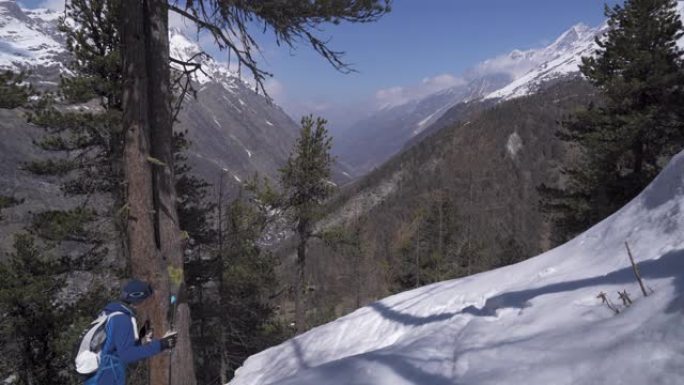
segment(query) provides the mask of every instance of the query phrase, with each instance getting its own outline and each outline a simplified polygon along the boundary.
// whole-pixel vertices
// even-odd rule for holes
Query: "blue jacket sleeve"
[[[111,330],[113,338],[113,343],[117,354],[123,363],[127,364],[147,358],[157,354],[161,352],[160,340],[154,340],[146,344],[138,345],[135,336],[132,323],[130,318],[122,314],[113,316],[109,321],[107,326],[112,328]]]

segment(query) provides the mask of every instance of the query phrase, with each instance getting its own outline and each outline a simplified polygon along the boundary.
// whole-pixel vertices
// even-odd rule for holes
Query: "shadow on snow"
[[[517,308],[521,309],[530,306],[529,301],[539,296],[556,293],[576,290],[582,288],[594,286],[631,283],[636,281],[632,267],[628,266],[605,275],[570,281],[556,283],[536,288],[504,293],[488,298],[482,309],[471,305],[463,309],[462,313],[478,316],[495,316],[498,309],[507,308]],[[643,280],[673,277],[677,278],[675,284],[677,292],[684,290],[684,250],[670,251],[659,259],[640,262],[638,266]],[[683,298],[677,298],[668,307],[668,311],[675,310],[669,308],[676,307],[675,301],[684,302]]]

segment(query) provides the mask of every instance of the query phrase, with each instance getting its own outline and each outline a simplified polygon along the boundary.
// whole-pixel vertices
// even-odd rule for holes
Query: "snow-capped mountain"
[[[217,83],[229,90],[235,90],[240,86],[236,83],[242,82],[249,85],[249,83],[240,78],[236,72],[232,71],[227,63],[218,61],[207,55],[196,56],[203,51],[197,42],[193,41],[181,30],[177,28],[170,28],[169,35],[170,56],[176,59],[195,62],[201,65],[202,71],[195,71],[194,78],[196,82],[203,85],[212,82]],[[173,67],[179,68],[179,65],[172,64]]]
[[[356,123],[338,136],[335,151],[343,162],[357,169],[358,174],[366,173],[399,151],[415,136],[423,133],[452,107],[460,103],[466,103],[484,98],[503,97],[513,92],[523,94],[524,90],[531,90],[534,84],[533,80],[540,82],[565,73],[576,67],[576,63],[567,63],[568,58],[578,58],[591,52],[594,37],[604,28],[592,28],[579,24],[570,28],[551,44],[543,48],[524,50],[518,50],[487,60],[464,72],[461,76],[463,83],[396,106],[387,106],[369,117]]]
[[[579,72],[578,66],[581,62],[581,56],[591,56],[598,47],[595,42],[595,38],[601,36],[609,27],[604,23],[601,27],[592,28],[579,24],[562,34],[555,42],[545,49],[549,54],[545,56],[545,60],[520,77],[504,87],[487,95],[484,99],[509,99],[530,94],[536,90],[543,83]]]
[[[601,37],[608,30],[608,25],[605,23],[597,28],[590,28],[582,24],[576,25],[558,38],[555,42],[545,49],[549,51],[546,59],[523,75],[504,87],[487,95],[484,99],[498,99],[505,100],[527,95],[536,91],[543,84],[557,79],[569,76],[579,76],[579,67],[582,57],[590,56],[599,48],[594,39]],[[677,7],[680,16],[684,15],[684,1],[679,1]],[[684,47],[684,37],[678,41],[680,47]]]
[[[532,385],[609,384],[680,384],[684,382],[684,328],[681,321],[684,304],[684,218],[684,153],[680,153],[640,195],[616,213],[566,244],[524,262],[464,278],[433,284],[386,298],[251,357],[237,371],[230,385],[329,385],[368,384],[378,385],[525,384]],[[644,280],[648,296],[644,296],[635,278],[626,247],[627,241]],[[626,292],[632,302],[620,299],[618,292]],[[610,309],[601,294],[615,310]]]

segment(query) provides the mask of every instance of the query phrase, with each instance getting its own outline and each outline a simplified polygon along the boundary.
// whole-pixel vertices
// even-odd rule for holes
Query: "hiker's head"
[[[151,286],[147,283],[143,281],[136,279],[132,279],[125,284],[122,289],[120,299],[127,304],[131,305],[135,305],[139,304],[149,297],[153,294],[153,290]]]

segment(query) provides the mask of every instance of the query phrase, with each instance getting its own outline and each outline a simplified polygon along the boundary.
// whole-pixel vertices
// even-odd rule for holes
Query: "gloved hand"
[[[161,350],[166,350],[174,348],[176,344],[177,340],[177,332],[175,331],[168,331],[160,340]]]

